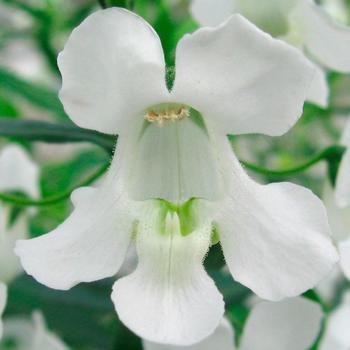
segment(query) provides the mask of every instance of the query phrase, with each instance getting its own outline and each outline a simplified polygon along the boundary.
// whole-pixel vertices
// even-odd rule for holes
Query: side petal
[[[191,345],[200,341],[212,334],[221,321],[224,311],[224,305],[223,300],[214,283],[205,271],[202,263],[210,244],[211,226],[209,222],[187,236],[182,236],[179,230],[179,223],[177,215],[172,216],[167,214],[164,234],[156,230],[160,216],[153,208],[140,223],[137,239],[137,248],[139,263],[134,273],[117,281],[113,289],[112,298],[119,317],[124,324],[142,338],[152,342],[182,346]]]
[[[348,303],[344,303],[331,314],[326,325],[326,330],[320,345],[320,350],[345,350],[349,349],[350,345],[349,321],[350,317],[350,306]]]
[[[221,210],[217,220],[217,226],[226,261],[233,276],[236,280],[253,290],[257,295],[265,299],[275,300],[298,295],[313,287],[321,280],[329,274],[333,266],[338,260],[338,254],[330,239],[330,231],[327,219],[326,211],[321,201],[310,191],[302,187],[289,183],[275,183],[267,185],[260,185],[249,178],[245,173],[230,149],[226,149],[232,156],[225,161],[233,163],[228,200],[221,205]]]
[[[344,208],[350,205],[350,148],[348,148],[343,156],[338,170],[335,187],[335,195],[336,203],[340,208]]]
[[[315,73],[314,77],[310,86],[309,92],[307,96],[307,100],[323,108],[327,108],[329,101],[329,88],[325,71],[320,67],[318,65],[314,64]]]
[[[298,6],[297,6],[293,15],[298,22],[299,27],[299,31],[303,37],[304,44],[306,48],[320,63],[333,70],[341,72],[350,72],[350,28],[341,24],[337,24],[321,7],[310,0],[305,1],[299,1]]]
[[[67,113],[77,125],[111,134],[119,133],[124,126],[130,122],[130,118],[140,115],[149,106],[163,100],[164,96],[168,95],[165,82],[165,66],[163,52],[159,38],[153,29],[140,17],[126,10],[117,7],[98,11],[91,15],[73,31],[64,49],[59,56],[58,63],[62,76],[63,82],[60,97]]]
[[[30,158],[26,151],[18,145],[13,144],[5,147],[0,154],[0,191],[21,191],[33,197],[38,197],[39,193],[39,168]]]
[[[130,242],[133,223],[135,215],[132,204],[125,196],[116,179],[119,174],[116,167],[119,159],[114,159],[106,179],[100,188],[83,188],[76,190],[72,196],[76,205],[74,211],[63,223],[50,233],[30,240],[21,240],[17,242],[15,253],[20,257],[23,268],[39,282],[51,288],[66,290],[79,283],[93,281],[114,275],[120,267],[123,261]]]
[[[143,346],[144,350],[200,350],[211,350],[215,349],[222,350],[235,350],[236,348],[234,344],[234,332],[232,327],[228,320],[224,318],[213,334],[201,342],[193,345],[182,347],[172,345],[168,345],[153,343],[147,341],[143,341]]]
[[[313,75],[313,69],[302,53],[279,40],[274,39],[269,35],[264,33],[240,15],[234,15],[228,21],[216,28],[202,28],[191,35],[184,36],[178,44],[176,54],[176,77],[172,93],[175,100],[188,104],[200,112],[205,119],[212,119],[224,133],[242,134],[249,133],[261,133],[269,135],[280,135],[286,132],[298,119],[302,113],[302,109]]]
[[[272,302],[262,302],[256,305],[252,310],[245,325],[244,331],[242,336],[240,350],[304,350],[309,348],[316,339],[320,331],[323,314],[319,304],[303,298],[299,297],[276,303]]]

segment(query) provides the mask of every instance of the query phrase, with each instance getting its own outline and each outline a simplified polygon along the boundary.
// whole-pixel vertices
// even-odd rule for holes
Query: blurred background
[[[162,0],[126,1],[66,0],[0,0],[0,149],[9,143],[19,143],[27,150],[40,168],[40,195],[44,198],[64,193],[78,186],[109,162],[115,138],[99,139],[98,135],[78,133],[64,111],[58,98],[60,79],[56,59],[71,31],[90,13],[104,6],[113,5],[131,8],[149,21],[159,34],[165,51],[167,64],[171,67],[174,63],[174,52],[177,42],[185,33],[194,31],[198,26],[188,10],[189,1]],[[140,340],[119,322],[110,299],[110,291],[114,279],[80,285],[67,292],[54,291],[38,284],[31,277],[21,274],[9,284],[9,297],[4,319],[19,315],[29,317],[34,310],[41,310],[49,327],[74,350],[93,350],[142,349]],[[339,143],[339,139],[350,112],[350,75],[327,72],[331,92],[329,108],[325,109],[306,103],[304,115],[291,131],[282,137],[270,137],[253,135],[230,138],[237,155],[242,160],[262,168],[288,170],[311,159],[328,147]],[[250,291],[234,281],[225,270],[220,248],[215,246],[207,257],[206,266],[225,298],[228,315],[239,335],[249,310]],[[332,183],[339,159],[335,157],[302,171],[289,174],[285,172],[265,175],[255,171],[250,174],[262,183],[287,180],[304,185],[322,197],[327,177]],[[67,217],[71,209],[70,200],[66,198],[54,204],[35,207],[30,218],[30,235],[34,237],[52,230]],[[329,300],[330,309],[336,307],[342,293],[350,287],[347,281],[341,280],[335,292]],[[346,1],[340,21],[350,24],[350,1]],[[1,350],[12,349],[13,345],[9,339],[4,338],[0,346]],[[58,125],[59,135],[52,131],[47,123]],[[310,291],[308,297],[318,300],[316,291]],[[132,257],[125,269],[131,269],[134,263]]]

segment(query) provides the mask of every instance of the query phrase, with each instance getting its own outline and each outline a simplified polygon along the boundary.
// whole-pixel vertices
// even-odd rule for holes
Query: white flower
[[[3,344],[10,342],[15,345],[10,347],[11,350],[68,350],[68,347],[54,334],[47,329],[43,316],[40,312],[34,312],[31,320],[21,317],[14,317],[6,319],[4,323],[4,327]],[[5,345],[4,349],[7,349]],[[1,350],[2,348],[0,344]]]
[[[337,258],[337,253],[330,240],[325,210],[320,200],[304,188],[288,183],[260,185],[249,178],[233,153],[225,134],[260,133],[277,136],[288,130],[300,116],[308,85],[312,77],[312,69],[297,50],[263,33],[238,14],[217,28],[204,28],[184,37],[178,44],[176,55],[176,76],[173,88],[169,92],[166,86],[164,56],[158,36],[142,18],[125,10],[114,8],[94,13],[75,29],[58,59],[64,81],[60,95],[67,112],[78,125],[112,134],[119,134],[117,151],[105,180],[98,188],[82,188],[73,193],[72,199],[75,209],[69,218],[51,233],[31,240],[18,242],[16,250],[26,271],[42,283],[53,288],[65,290],[83,281],[88,282],[112,276],[119,270],[131,240],[135,239],[139,262],[135,272],[115,282],[112,296],[119,318],[138,335],[153,342],[187,345],[198,342],[213,332],[222,319],[224,308],[222,297],[201,265],[214,236],[220,238],[227,263],[234,278],[264,298],[275,300],[297,295],[312,287],[330,271]]]
[[[215,25],[225,20],[233,13],[239,13],[243,15],[265,31],[288,42],[304,51],[306,55],[315,61],[314,66],[316,73],[308,97],[310,101],[325,107],[328,103],[329,91],[325,73],[321,66],[340,72],[350,72],[350,29],[344,25],[336,23],[331,17],[321,6],[317,5],[311,0],[192,0],[191,10],[195,19],[202,25]]]
[[[214,350],[212,349],[224,350],[306,350],[314,343],[321,327],[321,322],[323,314],[319,305],[309,300],[298,297],[275,303],[273,302],[261,302],[253,307],[245,324],[239,348],[234,345],[234,332],[229,322],[225,318],[213,334],[200,343],[191,346],[183,347],[151,343],[144,340],[144,350]],[[332,350],[339,350],[335,346]]]
[[[323,197],[328,213],[330,225],[336,242],[337,242],[338,248],[340,255],[340,266],[345,275],[350,279],[350,175],[350,119],[349,119],[342,136],[340,144],[347,148],[341,160],[336,178],[335,189],[327,182],[325,186]]]
[[[0,339],[2,338],[3,332],[2,315],[4,311],[6,305],[7,299],[7,289],[6,285],[1,282],[0,283]]]
[[[319,348],[321,350],[348,350],[350,346],[350,334],[349,330],[350,310],[350,300],[349,295],[345,295],[345,297],[340,306],[334,311],[330,315],[326,323],[326,329]]]
[[[0,154],[0,192],[15,191],[19,191],[29,195],[34,198],[38,196],[39,175],[38,168],[29,157],[27,153],[19,146],[13,144],[5,147]],[[0,281],[8,283],[20,273],[22,269],[19,259],[14,253],[14,249],[16,240],[21,239],[28,238],[28,212],[20,213],[13,223],[10,223],[11,206],[0,202]]]

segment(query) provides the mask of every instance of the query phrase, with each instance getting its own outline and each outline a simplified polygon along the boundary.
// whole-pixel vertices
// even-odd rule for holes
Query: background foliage
[[[37,208],[30,225],[32,236],[40,235],[56,227],[70,213],[69,193],[76,187],[90,183],[99,177],[108,165],[116,138],[91,131],[80,129],[73,125],[65,113],[57,96],[60,83],[60,78],[56,62],[57,53],[61,50],[68,35],[89,13],[101,7],[120,6],[131,9],[145,18],[154,26],[160,37],[164,48],[168,70],[168,84],[171,85],[176,43],[182,35],[198,28],[189,13],[187,1],[143,0],[78,0],[74,1],[54,0],[0,0],[0,147],[9,142],[19,142],[31,152],[41,167],[41,200],[33,200],[4,193],[0,195],[0,199],[19,205],[33,205]],[[260,180],[268,182],[290,180],[308,187],[321,196],[326,177],[333,181],[343,149],[338,144],[339,137],[350,110],[350,76],[329,73],[328,77],[331,90],[331,101],[329,109],[322,109],[306,103],[303,118],[286,136],[274,138],[253,135],[236,137],[229,136],[237,153],[247,168],[253,170],[252,174]],[[96,283],[82,284],[67,292],[54,291],[39,284],[29,277],[22,275],[10,285],[9,301],[5,316],[16,314],[29,314],[32,310],[42,309],[50,327],[62,337],[74,350],[116,349],[142,349],[140,340],[119,322],[110,299],[112,280],[107,279]],[[228,315],[239,335],[248,311],[245,301],[250,297],[250,291],[234,281],[220,268],[224,263],[219,247],[214,246],[206,260],[206,267],[215,280],[225,297]],[[348,284],[344,281],[339,287],[332,303],[326,305],[314,291],[308,291],[307,296],[321,303],[327,312],[335,307]]]

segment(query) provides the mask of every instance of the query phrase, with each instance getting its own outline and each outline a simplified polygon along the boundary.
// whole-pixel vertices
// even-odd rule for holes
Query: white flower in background
[[[350,347],[350,334],[349,330],[350,312],[350,301],[349,294],[346,294],[342,302],[330,315],[327,321],[325,330],[319,349],[322,350],[348,350]]]
[[[43,316],[40,312],[34,312],[31,320],[21,317],[14,317],[5,319],[4,326],[4,332],[2,341],[0,343],[0,350],[68,350],[69,348],[54,334],[47,329]]]
[[[3,332],[2,315],[4,311],[6,305],[7,299],[7,289],[6,285],[1,282],[0,283],[0,339],[2,338]]]
[[[316,339],[321,327],[322,316],[323,316],[320,306],[314,302],[299,297],[286,300],[278,303],[272,302],[261,302],[254,306],[245,324],[239,347],[234,346],[234,332],[229,322],[225,318],[212,335],[200,343],[191,346],[183,347],[151,343],[144,340],[144,350],[214,350],[212,349],[224,350],[305,350],[312,346]],[[332,350],[338,350],[338,348],[332,348]]]
[[[338,23],[320,6],[316,4],[311,0],[192,0],[191,10],[194,17],[201,25],[216,25],[227,19],[233,13],[239,13],[243,15],[262,29],[274,36],[282,39],[305,52],[305,55],[315,62],[314,66],[316,73],[308,97],[310,101],[325,107],[328,103],[329,90],[325,73],[323,67],[336,71],[346,73],[350,72],[350,28]]]
[[[350,174],[350,119],[349,119],[343,133],[340,144],[346,148],[340,163],[336,179],[334,191],[329,181],[325,185],[323,197],[328,213],[330,225],[340,254],[340,259],[339,263],[342,270],[345,275],[350,279]]]
[[[22,192],[34,198],[38,197],[39,185],[39,173],[37,165],[31,160],[25,150],[15,144],[7,146],[0,151],[0,192],[17,191]],[[0,202],[0,281],[8,283],[20,273],[22,269],[19,259],[14,253],[14,248],[16,240],[21,239],[28,238],[28,211],[23,211],[16,218],[14,222],[11,222],[11,214],[12,206],[4,203]]]
[[[75,209],[65,222],[49,234],[31,240],[18,242],[16,250],[26,271],[40,282],[52,288],[66,290],[79,283],[93,281],[115,275],[120,268],[131,240],[135,239],[139,265],[135,271],[115,283],[112,296],[119,318],[135,333],[153,342],[183,345],[196,343],[211,334],[221,321],[224,311],[223,300],[214,283],[207,274],[202,263],[213,239],[220,238],[227,263],[234,278],[264,298],[274,300],[297,295],[312,287],[328,274],[338,257],[329,237],[329,230],[325,210],[320,200],[309,191],[299,186],[288,183],[260,185],[249,178],[233,153],[226,134],[262,133],[269,135],[281,135],[295,123],[300,115],[313,70],[298,50],[272,38],[237,14],[217,28],[204,28],[184,37],[178,44],[176,55],[176,76],[173,88],[169,91],[166,86],[164,57],[159,37],[142,18],[125,10],[114,8],[94,13],[75,29],[58,60],[64,83],[59,96],[72,120],[80,126],[112,134],[119,134],[117,151],[105,180],[98,188],[82,188],[73,192],[72,199]]]

